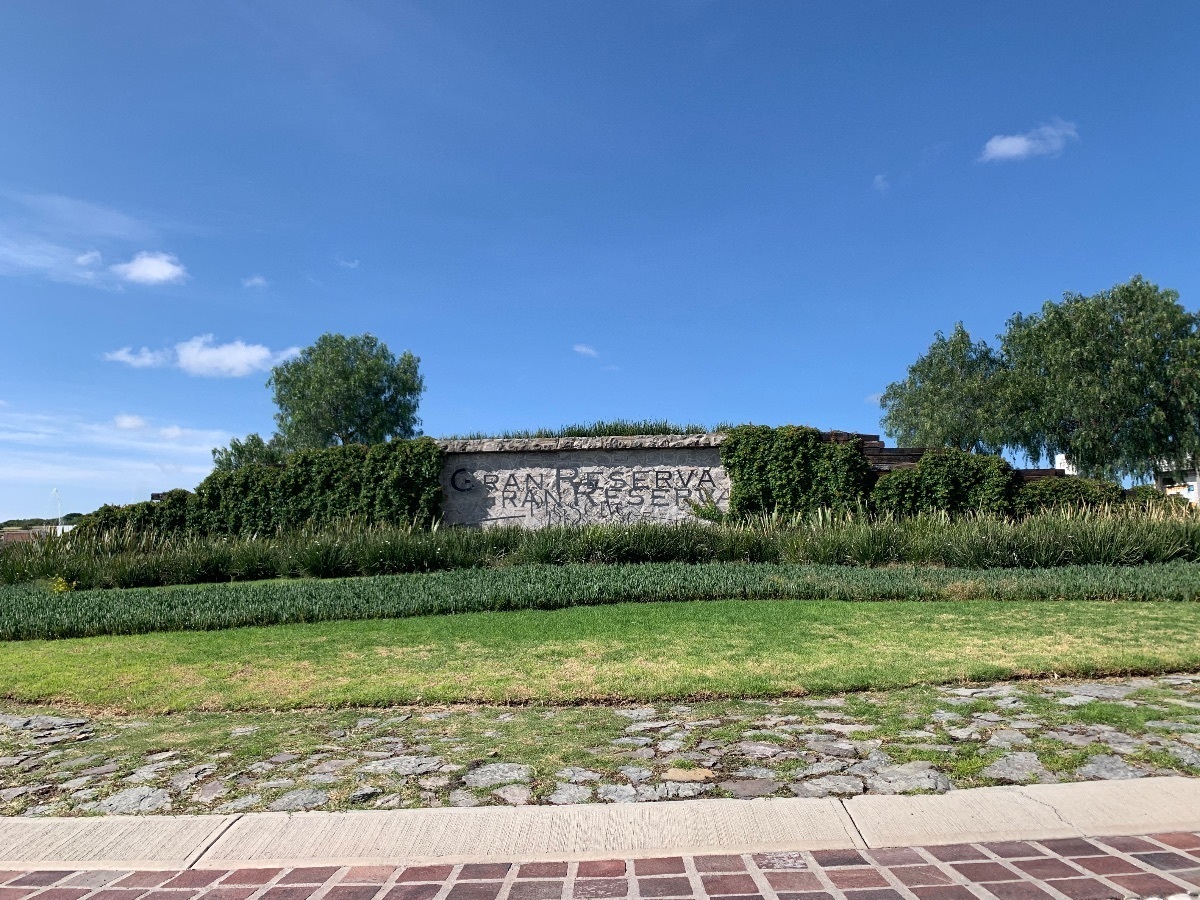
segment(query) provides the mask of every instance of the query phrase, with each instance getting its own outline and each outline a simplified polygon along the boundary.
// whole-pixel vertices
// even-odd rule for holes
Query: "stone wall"
[[[677,522],[694,519],[691,504],[711,502],[726,510],[731,484],[720,460],[719,444],[724,434],[621,437],[448,441],[440,442],[447,455],[441,478],[445,499],[442,510],[447,524],[494,526],[511,524],[535,529],[547,525],[642,522]]]
[[[440,477],[444,493],[443,514],[447,524],[476,526],[515,525],[536,529],[547,525],[686,521],[695,519],[692,503],[712,503],[727,511],[731,484],[719,456],[724,433],[711,434],[439,441],[447,457]],[[926,450],[922,448],[885,448],[878,435],[833,431],[822,434],[827,442],[861,441],[864,455],[874,470],[880,474],[916,465]],[[1061,469],[1020,469],[1017,474],[1026,481],[1062,476]]]

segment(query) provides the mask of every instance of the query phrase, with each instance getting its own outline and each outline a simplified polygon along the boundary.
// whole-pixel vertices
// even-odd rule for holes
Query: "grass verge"
[[[485,611],[503,611],[657,601],[814,599],[844,601],[904,600],[911,601],[984,600],[1013,601],[1191,601],[1200,598],[1200,566],[1184,563],[1137,567],[1085,566],[1038,570],[964,570],[899,567],[882,569],[725,563],[692,565],[670,564],[530,566],[366,578],[282,580],[54,594],[37,585],[0,587],[0,640],[60,638],[344,620],[375,619]]]
[[[704,603],[651,603],[271,627],[0,644],[0,695],[9,699],[124,711],[255,710],[442,702],[574,702],[717,697],[758,697],[1039,675],[1090,676],[1200,669],[1200,604],[1033,602],[880,603],[715,601]]]

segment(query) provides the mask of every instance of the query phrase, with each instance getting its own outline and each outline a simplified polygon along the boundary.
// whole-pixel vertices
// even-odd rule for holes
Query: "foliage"
[[[1008,390],[1010,442],[1036,459],[1064,452],[1079,471],[1087,475],[1149,477],[1161,467],[1184,468],[1200,447],[1195,411],[1200,404],[1200,318],[1178,303],[1178,294],[1137,277],[1094,295],[1065,294],[1062,303],[1045,303],[1040,315],[1014,316],[1003,339],[1003,351],[1009,363]]]
[[[338,334],[325,334],[295,357],[275,367],[269,380],[278,410],[276,418],[280,439],[288,448],[320,448],[341,444],[378,444],[396,438],[406,439],[415,436],[419,420],[416,414],[424,382],[418,370],[419,359],[406,350],[398,359],[383,343],[370,334],[348,337]]]
[[[287,452],[278,435],[265,442],[258,433],[251,433],[243,440],[232,438],[228,448],[213,448],[212,453],[215,471],[230,471],[248,465],[267,465],[278,466],[284,462]]]
[[[1138,277],[1091,296],[1067,293],[1061,302],[1045,302],[1039,314],[1012,316],[996,353],[983,342],[973,343],[960,324],[949,339],[938,333],[931,348],[910,367],[908,379],[889,385],[883,396],[885,430],[902,442],[974,449],[1011,449],[1038,461],[1063,452],[1078,471],[1090,477],[1143,479],[1164,470],[1188,468],[1200,450],[1200,421],[1194,413],[1200,406],[1200,316],[1181,306],[1178,294]]]
[[[114,603],[112,592],[78,590],[56,596],[37,586],[0,587],[0,641],[180,630],[206,630],[258,625],[454,614],[467,612],[548,609],[619,603],[737,599],[766,600],[809,598],[840,601],[1065,600],[1196,601],[1200,596],[1200,569],[1186,564],[1121,568],[1087,567],[1002,572],[901,568],[877,569],[713,562],[694,565],[681,564],[522,566],[489,571],[473,570],[356,579],[281,581],[125,590]]]
[[[1103,506],[1123,502],[1125,493],[1121,486],[1114,482],[1084,478],[1076,476],[1065,476],[1039,479],[1019,486],[1014,497],[1014,512],[1025,515],[1049,509],[1066,507],[1077,508]]]
[[[144,531],[168,534],[189,530],[196,526],[194,496],[186,490],[176,489],[164,493],[161,499],[120,506],[107,504],[82,518],[72,539],[79,542],[87,533],[126,530]]]
[[[949,338],[939,331],[929,349],[910,366],[905,380],[889,384],[879,400],[884,412],[881,424],[886,434],[894,438],[901,447],[946,447],[975,452],[999,452],[1004,442],[996,430],[997,416],[995,399],[996,378],[1003,366],[1001,357],[983,341],[972,342],[970,335],[959,321]]]
[[[192,494],[182,490],[167,491],[160,500],[121,506],[106,505],[87,517],[74,540],[83,540],[88,533],[145,532],[172,535],[188,533],[227,535],[271,534],[310,525],[325,526],[348,519],[367,525],[384,524],[429,527],[438,519],[442,497],[440,477],[443,453],[430,438],[386,442],[368,447],[356,444],[295,452],[278,465],[249,465],[213,471]]]
[[[873,474],[857,439],[848,443],[827,442],[816,429],[796,426],[772,427],[747,425],[729,429],[721,448],[722,463],[730,477],[732,485],[728,514],[735,519],[762,514],[788,516],[808,513],[821,508],[839,510],[856,508],[865,501]]]
[[[1005,515],[1011,512],[1017,478],[1011,467],[1001,457],[969,453],[951,448],[926,452],[915,467],[891,472],[879,478],[871,494],[873,504],[877,510],[899,516],[911,516],[939,512],[955,515],[970,513]]]

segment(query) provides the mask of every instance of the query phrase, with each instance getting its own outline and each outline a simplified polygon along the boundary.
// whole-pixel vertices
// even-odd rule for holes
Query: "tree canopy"
[[[268,386],[273,388],[278,431],[283,444],[293,449],[331,446],[350,443],[371,444],[415,436],[419,420],[416,415],[424,383],[418,369],[419,359],[406,350],[399,358],[370,333],[353,337],[326,333],[297,356],[273,368]]]
[[[243,441],[236,438],[231,440],[228,448],[216,448],[212,451],[214,467],[217,471],[231,471],[248,464],[280,465],[287,453],[277,435],[266,441],[257,433],[251,433]]]
[[[1063,452],[1082,475],[1145,479],[1162,470],[1194,465],[1200,446],[1200,317],[1180,305],[1178,294],[1138,277],[1091,296],[1067,292],[1061,302],[1046,301],[1039,313],[1011,317],[997,349],[972,340],[960,323],[949,338],[938,332],[928,351],[909,367],[907,379],[889,385],[882,396],[884,431],[902,443],[976,450],[1014,450],[1038,462]]]
[[[949,337],[938,331],[929,350],[909,367],[906,380],[889,384],[879,401],[885,412],[882,421],[885,431],[903,445],[945,447],[974,452],[997,451],[1002,446],[995,428],[994,380],[1002,365],[999,354],[983,341],[974,342],[960,321]]]
[[[279,464],[290,451],[350,444],[374,444],[416,436],[420,421],[416,414],[425,383],[419,372],[419,358],[407,351],[396,357],[385,344],[372,335],[347,336],[326,333],[297,356],[273,368],[267,387],[273,388],[278,433],[268,440],[253,432],[243,440],[233,439],[228,447],[213,449],[214,465],[219,470],[232,470],[247,464]]]

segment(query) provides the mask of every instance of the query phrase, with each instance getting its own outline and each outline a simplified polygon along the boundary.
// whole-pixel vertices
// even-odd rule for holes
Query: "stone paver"
[[[168,750],[151,741],[120,750],[122,731],[149,727],[146,722],[4,710],[0,714],[0,815],[44,816],[182,814],[499,805],[662,802],[699,797],[832,797],[932,793],[990,784],[1043,784],[1134,779],[1165,774],[1200,775],[1200,674],[1177,674],[1150,678],[1033,682],[925,688],[919,703],[883,714],[888,691],[861,695],[586,709],[589,720],[577,726],[597,732],[546,766],[483,742],[498,738],[517,714],[500,708],[386,710],[323,722],[303,743],[291,739],[302,727],[266,740],[270,725],[238,725],[235,713],[213,729],[235,741]],[[236,751],[251,734],[262,746],[251,754]],[[536,714],[550,720],[563,713],[549,708]]]
[[[762,900],[1104,900],[1134,897],[1200,897],[1200,832],[1183,832],[1126,837],[1081,838],[858,850],[791,851],[575,861],[498,862],[431,865],[331,865],[285,868],[267,866],[232,870],[199,868],[170,871],[87,871],[45,870],[0,872],[1,900],[573,900],[577,898],[673,898]]]

